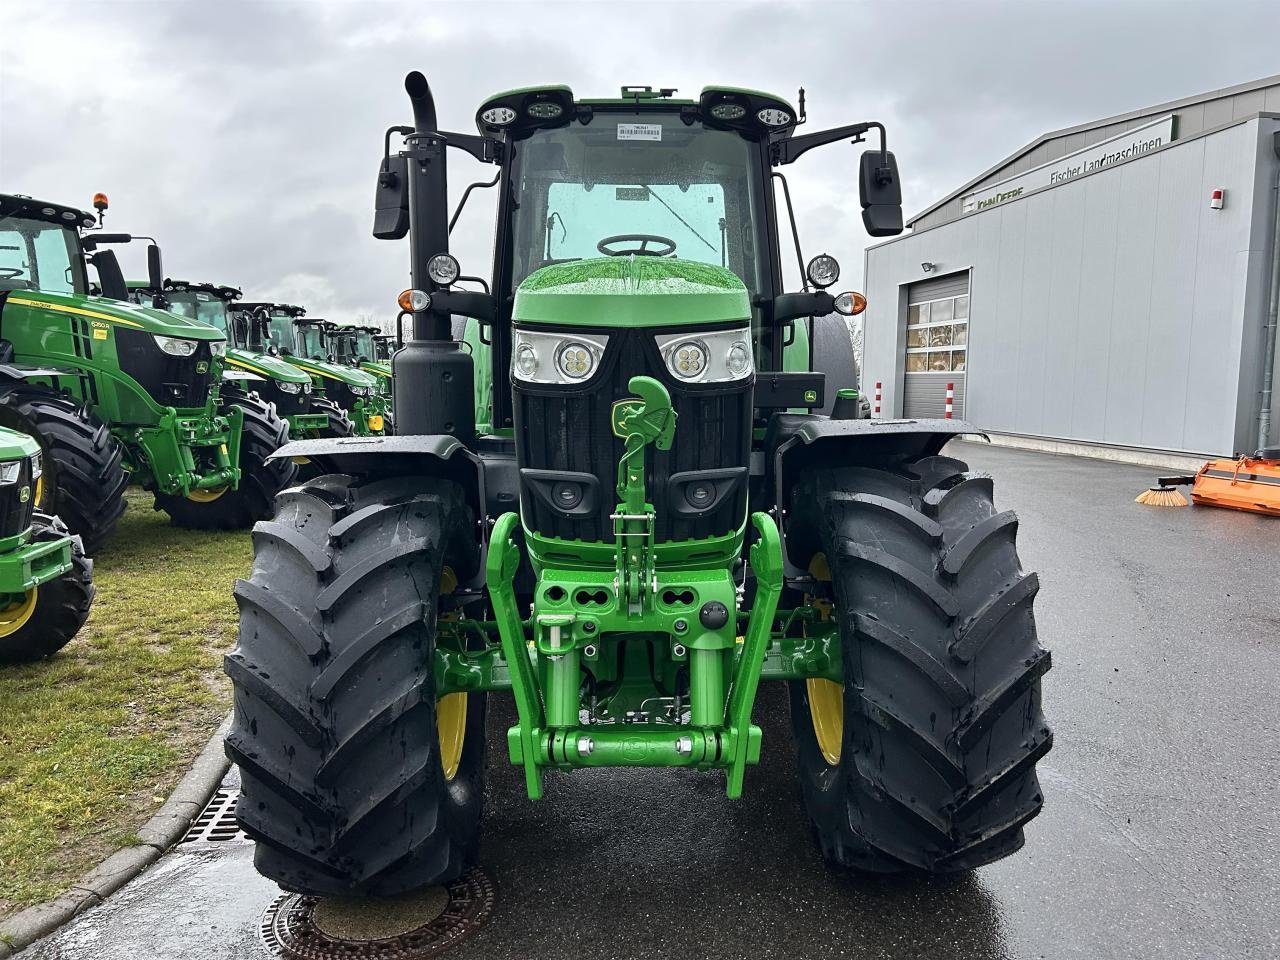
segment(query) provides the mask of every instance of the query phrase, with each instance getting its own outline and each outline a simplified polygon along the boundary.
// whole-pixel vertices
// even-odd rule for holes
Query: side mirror
[[[891,152],[872,150],[861,154],[859,186],[864,224],[868,234],[874,237],[899,235],[903,230],[901,186],[895,157]]]
[[[147,246],[147,264],[149,285],[157,291],[163,290],[164,280],[164,274],[162,264],[161,251],[157,244],[152,243]]]
[[[409,229],[408,189],[408,157],[401,155],[387,155],[380,164],[375,199],[375,213],[373,236],[379,239],[402,239]]]

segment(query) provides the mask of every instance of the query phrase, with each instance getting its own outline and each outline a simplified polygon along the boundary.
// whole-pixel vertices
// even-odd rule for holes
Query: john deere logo
[[[626,423],[628,419],[642,410],[644,405],[643,400],[633,399],[624,399],[615,402],[611,409],[611,427],[613,434],[617,437],[625,439],[627,435]]]
[[[196,373],[203,375],[208,371],[208,361],[197,361],[196,368]]]
[[[30,487],[24,485],[19,492],[19,498],[20,502],[26,504],[29,500],[31,495],[31,491]]]
[[[805,390],[804,399],[806,403],[816,403],[818,399],[818,394],[816,390]]]

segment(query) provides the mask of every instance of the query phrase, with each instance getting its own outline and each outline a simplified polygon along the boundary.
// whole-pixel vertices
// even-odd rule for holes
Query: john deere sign
[[[1168,115],[1040,166],[1022,174],[968,194],[962,199],[962,212],[967,213],[995,206],[1041,188],[1060,184],[1074,178],[1146,153],[1172,142],[1176,137],[1176,115]]]

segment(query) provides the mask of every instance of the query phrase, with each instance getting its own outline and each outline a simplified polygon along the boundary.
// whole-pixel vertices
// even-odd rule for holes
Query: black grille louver
[[[197,348],[191,356],[179,357],[164,353],[149,332],[119,327],[116,331],[117,354],[122,371],[139,383],[153,400],[162,405],[178,408],[197,408],[206,406],[212,386],[214,365],[209,341],[197,341]]]
[[[666,369],[656,346],[653,330],[612,330],[591,331],[609,334],[610,340],[599,370],[586,386],[535,385],[513,380],[513,403],[519,465],[522,469],[587,473],[598,478],[597,507],[586,516],[566,517],[525,488],[522,499],[526,525],[545,536],[588,541],[612,541],[610,515],[616,509],[616,467],[624,445],[611,432],[610,413],[614,401],[632,396],[627,385],[632,376],[649,375],[662,382],[670,393],[678,418],[673,448],[665,453],[651,446],[646,452],[646,486],[657,512],[656,537],[662,541],[701,539],[733,532],[741,524],[746,507],[747,485],[743,481],[704,516],[680,517],[668,502],[670,476],[688,471],[742,468],[744,475],[749,463],[752,420],[752,379],[726,384],[690,384],[677,381]]]

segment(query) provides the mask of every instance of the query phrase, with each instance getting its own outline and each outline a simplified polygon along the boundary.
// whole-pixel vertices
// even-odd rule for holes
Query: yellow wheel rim
[[[442,769],[447,782],[454,780],[460,766],[465,739],[468,698],[467,692],[455,692],[440,698],[436,706],[436,719]],[[459,582],[452,567],[445,566],[442,572],[439,590],[440,595],[448,595],[455,591]]]
[[[37,605],[38,589],[34,588],[26,592],[22,599],[0,610],[0,637],[6,637],[16,632],[26,625],[33,615]]]
[[[44,505],[44,477],[43,473],[36,480],[34,492],[34,507],[43,511]]]
[[[843,733],[844,685],[822,678],[808,678],[805,682],[812,724],[819,749],[828,765],[834,766],[839,763],[842,751]],[[831,577],[828,561],[824,553],[817,553],[809,563],[809,571],[817,580],[829,582]],[[830,617],[830,604],[815,599],[812,603],[820,608],[824,621]]]
[[[225,486],[207,490],[193,490],[188,493],[187,499],[193,502],[200,503],[208,503],[216,501],[224,495],[227,491],[229,487]]]

